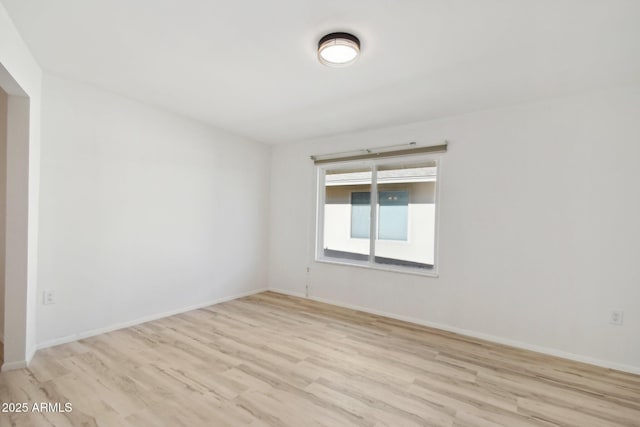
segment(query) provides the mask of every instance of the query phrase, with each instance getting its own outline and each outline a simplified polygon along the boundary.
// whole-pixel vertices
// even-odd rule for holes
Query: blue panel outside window
[[[351,195],[351,238],[369,238],[370,234],[370,198],[371,200],[370,192],[353,192]]]

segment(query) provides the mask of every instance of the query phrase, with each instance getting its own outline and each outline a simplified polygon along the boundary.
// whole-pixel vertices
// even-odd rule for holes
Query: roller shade
[[[446,152],[448,143],[445,141],[443,144],[430,146],[416,147],[415,143],[411,143],[411,148],[399,149],[394,149],[382,151],[374,151],[374,149],[366,149],[350,152],[329,154],[315,155],[311,157],[315,164],[321,164],[339,162],[385,158],[418,154],[435,153],[441,153]]]

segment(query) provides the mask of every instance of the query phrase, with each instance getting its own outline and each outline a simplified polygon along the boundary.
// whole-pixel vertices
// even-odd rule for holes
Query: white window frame
[[[348,266],[431,277],[439,277],[439,228],[440,206],[440,195],[443,159],[441,155],[417,155],[370,160],[324,163],[316,166],[316,205],[315,262]],[[324,216],[326,192],[325,183],[325,171],[329,169],[336,170],[363,167],[371,168],[372,173],[371,186],[371,205],[370,236],[376,236],[377,212],[378,199],[377,176],[378,165],[390,166],[407,163],[407,161],[415,162],[428,161],[435,161],[437,168],[435,187],[435,200],[434,243],[434,258],[433,269],[427,270],[410,267],[375,263],[375,238],[369,238],[370,244],[368,261],[349,260],[333,258],[324,256]]]

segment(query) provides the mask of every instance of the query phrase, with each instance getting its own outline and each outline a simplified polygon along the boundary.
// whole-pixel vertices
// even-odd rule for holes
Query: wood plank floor
[[[490,343],[390,319],[268,292],[40,351],[29,368],[0,374],[0,402],[27,403],[31,412],[34,403],[48,402],[61,404],[52,412],[0,413],[0,426],[292,426],[579,426],[640,426],[640,376],[604,369]],[[66,402],[72,404],[72,412],[60,412]]]

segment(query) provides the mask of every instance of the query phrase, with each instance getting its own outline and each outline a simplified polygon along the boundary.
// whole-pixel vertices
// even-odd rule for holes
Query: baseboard
[[[22,361],[9,362],[5,362],[0,369],[3,372],[13,370],[20,369],[28,367],[28,364],[26,360],[22,360]]]
[[[243,293],[217,299],[177,309],[151,315],[129,321],[116,324],[101,328],[84,331],[74,334],[46,341],[38,344],[36,349],[38,350],[80,340],[94,336],[137,325],[159,319],[194,310],[240,298],[255,294],[264,292],[269,289],[261,288]]]
[[[484,340],[489,342],[506,345],[517,348],[588,364],[630,373],[640,375],[640,367],[633,366],[616,363],[546,347],[527,343],[497,336],[451,326],[439,323],[426,321],[421,319],[396,314],[370,308],[319,297],[309,296],[308,299],[332,305],[364,312],[424,326],[454,333],[465,336]],[[305,298],[304,294],[276,288],[269,288],[268,290],[273,292],[296,297]]]
[[[35,347],[30,350],[28,350],[26,362],[27,366],[29,366],[37,351],[38,350],[37,347]]]
[[[306,298],[305,294],[277,288],[269,288],[268,291],[290,296],[302,298]],[[313,298],[308,298],[311,299]]]
[[[26,360],[23,360],[11,362],[4,362],[0,367],[0,372],[14,370],[18,369],[27,368],[29,364],[33,358],[36,352],[36,348],[31,348],[33,349],[29,350],[26,356]],[[2,338],[2,340],[4,346],[4,341]]]

